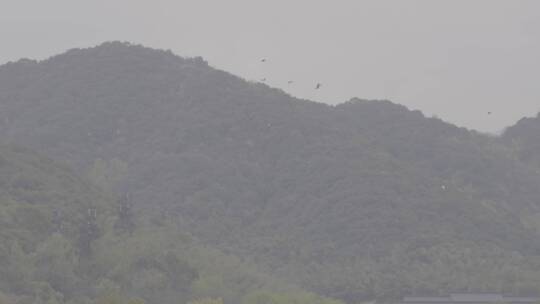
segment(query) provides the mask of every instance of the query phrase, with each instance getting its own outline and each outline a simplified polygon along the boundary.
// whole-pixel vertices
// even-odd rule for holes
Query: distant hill
[[[506,129],[501,138],[506,144],[512,148],[518,158],[525,163],[534,165],[536,168],[540,168],[540,114],[535,117],[527,118],[523,118],[514,125]]]
[[[0,67],[0,140],[26,146],[68,163],[102,187],[121,193],[128,192],[135,202],[137,215],[146,223],[173,222],[179,231],[188,232],[208,245],[256,264],[274,276],[300,285],[320,294],[353,302],[365,299],[397,297],[404,294],[425,293],[437,294],[453,291],[536,292],[540,277],[538,230],[540,216],[540,174],[518,157],[514,148],[497,138],[492,138],[449,124],[387,101],[351,100],[336,107],[294,98],[280,90],[247,81],[211,67],[200,58],[185,59],[166,52],[112,41],[91,49],[73,50],[41,62],[23,60]]]

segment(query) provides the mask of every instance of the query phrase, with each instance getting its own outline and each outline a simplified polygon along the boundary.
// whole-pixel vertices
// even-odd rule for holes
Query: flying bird
[[[288,84],[291,84],[295,81],[290,80],[289,79]]]
[[[319,89],[323,86],[322,85],[321,83],[317,83],[316,87],[315,88],[315,89]]]
[[[266,58],[263,58],[259,61],[264,62],[268,61],[267,60]]]
[[[493,113],[490,111],[486,114],[491,115]]]

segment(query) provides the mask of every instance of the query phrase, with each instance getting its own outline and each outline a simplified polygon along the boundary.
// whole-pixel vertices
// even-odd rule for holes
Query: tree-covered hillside
[[[294,299],[300,303],[311,303],[315,301],[332,304],[337,302],[319,297],[257,271],[255,266],[238,258],[207,247],[178,229],[174,223],[163,221],[159,223],[145,224],[127,210],[129,203],[125,198],[114,199],[110,194],[105,194],[89,181],[76,175],[69,168],[24,149],[2,146],[0,153],[0,303],[90,303],[170,303],[198,303],[208,298],[221,303],[253,303],[258,296],[275,297],[283,300]]]
[[[512,148],[516,155],[520,160],[537,168],[540,168],[540,113],[536,117],[528,118],[523,118],[514,125],[506,129],[501,138],[504,143]]]
[[[0,67],[0,140],[30,147],[53,158],[66,162],[103,189],[117,194],[128,193],[140,227],[154,227],[169,223],[170,233],[188,233],[206,245],[254,264],[270,275],[298,285],[320,294],[353,302],[367,299],[396,297],[405,294],[476,290],[511,293],[533,293],[540,287],[540,245],[538,241],[540,174],[517,157],[514,148],[500,140],[457,127],[386,101],[351,100],[336,107],[297,99],[263,84],[249,82],[211,67],[200,58],[186,59],[167,52],[112,41],[91,49],[74,50],[41,62],[23,60]],[[140,276],[125,276],[126,283]]]

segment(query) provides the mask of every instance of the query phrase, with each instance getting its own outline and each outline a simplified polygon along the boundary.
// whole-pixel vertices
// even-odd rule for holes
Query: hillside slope
[[[93,186],[64,166],[25,149],[1,146],[0,154],[0,291],[8,292],[18,296],[35,296],[40,293],[43,298],[56,299],[68,290],[80,290],[85,281],[75,275],[77,259],[90,253],[89,245],[101,234],[101,230],[91,230],[93,226],[86,223],[102,224],[113,208],[108,197],[102,194]]]
[[[249,299],[259,296],[278,297],[286,302],[294,298],[297,303],[311,303],[315,301],[328,304],[339,304],[339,302],[315,296],[281,279],[276,279],[259,271],[256,266],[237,257],[203,245],[188,234],[181,232],[172,222],[143,223],[135,216],[120,212],[121,203],[108,194],[104,193],[88,180],[80,177],[64,165],[23,148],[0,146],[0,300],[4,303],[101,303],[111,301],[115,303],[141,303],[139,299],[152,303],[184,303],[190,300],[213,297],[222,299],[226,303],[254,303]]]
[[[514,125],[506,129],[501,137],[501,139],[504,143],[512,148],[516,156],[522,161],[538,168],[540,168],[540,113],[536,117],[524,118],[519,121]]]
[[[0,67],[0,138],[10,142],[25,145],[71,164],[100,184],[120,192],[129,192],[141,217],[150,222],[169,221],[212,246],[254,262],[275,275],[297,283],[319,293],[353,302],[361,299],[394,297],[407,293],[437,293],[449,291],[483,290],[507,292],[534,291],[540,280],[538,257],[540,246],[533,216],[539,212],[539,174],[515,158],[511,149],[497,140],[430,118],[387,101],[367,101],[355,99],[335,107],[298,99],[263,84],[247,82],[235,76],[212,68],[200,58],[185,59],[166,52],[114,42],[94,48],[70,51],[42,62],[24,60]]]

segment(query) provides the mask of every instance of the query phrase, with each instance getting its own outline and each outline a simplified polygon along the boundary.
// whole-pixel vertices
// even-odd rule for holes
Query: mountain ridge
[[[409,293],[495,289],[502,292],[531,289],[537,279],[538,269],[535,263],[540,246],[536,240],[540,174],[517,158],[513,148],[499,139],[450,124],[388,101],[372,101],[355,98],[335,106],[295,98],[284,92],[213,68],[200,58],[186,59],[167,52],[114,42],[88,49],[76,50],[34,64],[24,61],[0,68],[0,139],[6,142],[23,145],[70,163],[83,175],[91,173],[114,191],[131,193],[138,214],[147,222],[174,221],[181,231],[189,232],[206,243],[254,262],[272,273],[318,293],[352,302],[359,299],[390,298]],[[509,284],[506,272],[511,272],[516,278]]]

